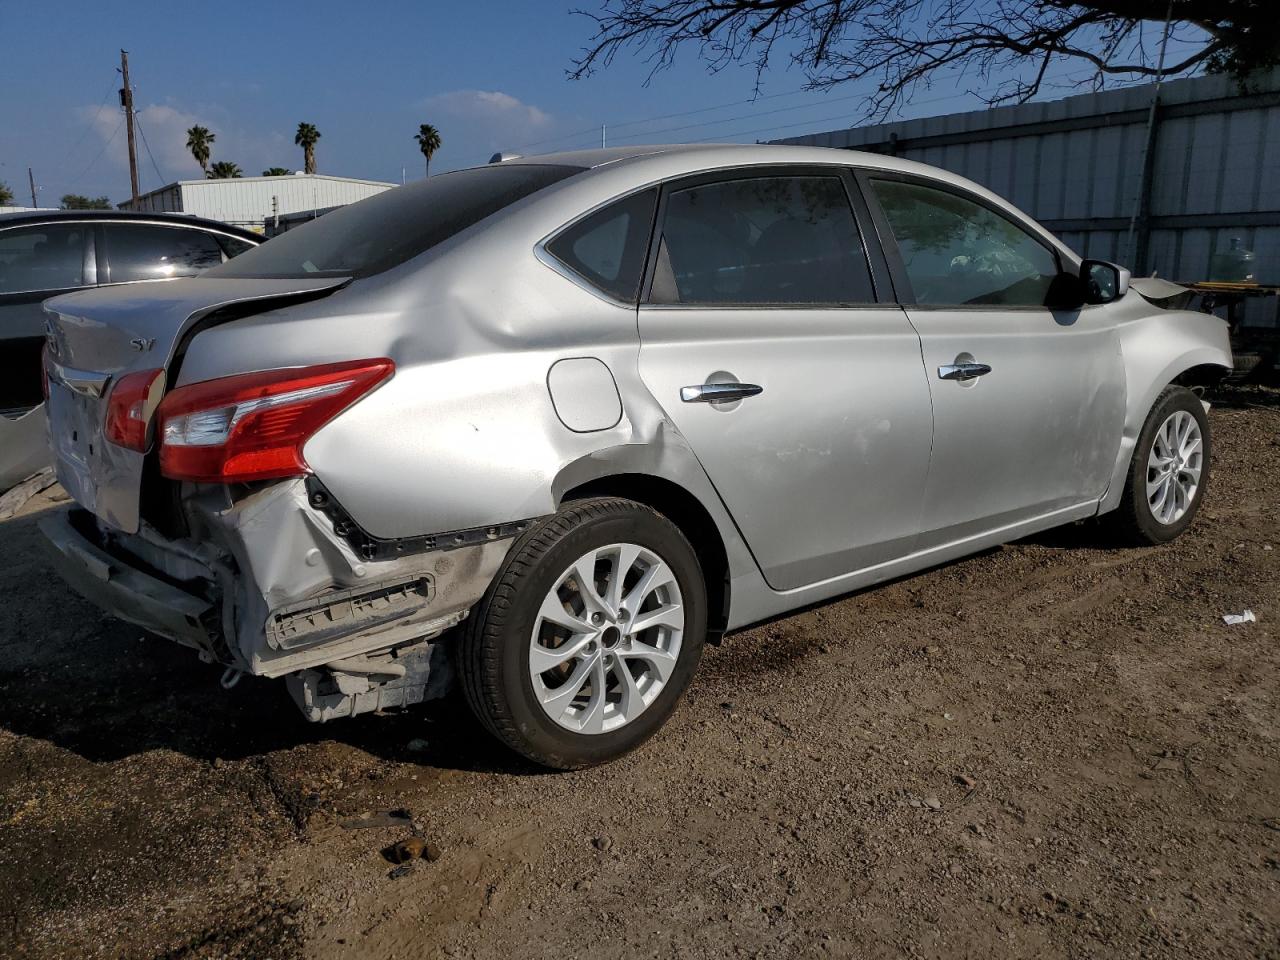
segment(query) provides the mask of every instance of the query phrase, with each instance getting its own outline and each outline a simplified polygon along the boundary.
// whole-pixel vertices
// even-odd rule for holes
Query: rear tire
[[[1210,429],[1203,405],[1193,392],[1182,386],[1170,385],[1161,392],[1147,417],[1135,448],[1119,508],[1113,515],[1112,524],[1117,534],[1127,542],[1138,545],[1154,545],[1172,541],[1190,526],[1203,500],[1210,473]]]
[[[695,551],[678,528],[662,515],[636,502],[615,498],[597,498],[569,504],[553,517],[532,527],[516,541],[484,598],[465,623],[459,642],[458,667],[469,706],[484,726],[511,749],[540,764],[557,769],[573,769],[612,760],[644,743],[667,720],[699,663],[706,632],[706,590]],[[589,591],[578,583],[590,578]]]

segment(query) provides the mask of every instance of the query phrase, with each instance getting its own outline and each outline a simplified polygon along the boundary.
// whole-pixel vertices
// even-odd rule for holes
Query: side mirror
[[[1082,262],[1080,270],[1080,279],[1082,284],[1085,302],[1089,304],[1107,304],[1121,299],[1128,291],[1131,274],[1129,270],[1113,263],[1099,260],[1087,259]]]

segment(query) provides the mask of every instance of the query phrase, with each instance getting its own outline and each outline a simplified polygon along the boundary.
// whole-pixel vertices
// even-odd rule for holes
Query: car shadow
[[[105,614],[64,585],[49,565],[36,523],[39,513],[28,513],[0,524],[0,595],[7,599],[0,627],[0,727],[20,736],[43,740],[97,764],[111,762],[150,751],[167,750],[204,762],[240,760],[311,744],[338,743],[382,759],[450,770],[529,775],[548,772],[508,751],[475,720],[457,688],[445,698],[400,711],[365,715],[321,725],[304,720],[281,681],[243,675],[230,690],[220,686],[223,667],[201,663],[192,651]],[[1087,522],[1045,531],[1022,541],[1058,549],[1114,549],[1101,525]],[[779,621],[839,599],[833,598],[772,618]],[[903,576],[876,586],[881,589],[910,577]]]
[[[296,710],[282,682],[244,675],[230,690],[221,687],[222,666],[202,664],[192,651],[106,615],[73,592],[57,577],[48,561],[36,523],[39,513],[28,513],[0,524],[0,595],[6,598],[0,627],[0,727],[16,735],[43,740],[95,763],[111,762],[149,751],[170,750],[200,761],[237,760],[310,744],[337,742],[383,759],[460,770],[526,775],[546,772],[506,750],[474,720],[459,693],[400,712],[364,715],[327,724],[311,724]]]

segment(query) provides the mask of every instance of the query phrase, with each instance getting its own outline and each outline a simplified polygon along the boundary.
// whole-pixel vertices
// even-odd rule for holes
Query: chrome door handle
[[[680,391],[681,400],[686,403],[701,402],[724,402],[744,399],[758,395],[763,392],[763,386],[747,383],[729,382],[727,383],[708,383],[682,387]]]
[[[939,378],[945,380],[968,381],[991,373],[992,369],[990,365],[974,362],[941,365],[937,368]]]

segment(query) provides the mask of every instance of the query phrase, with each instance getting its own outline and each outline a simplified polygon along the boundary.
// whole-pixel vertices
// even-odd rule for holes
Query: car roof
[[[691,170],[709,167],[783,163],[806,164],[837,164],[924,173],[936,179],[948,179],[948,171],[883,154],[839,148],[800,146],[787,144],[692,144],[643,145],[571,151],[537,155],[517,155],[503,163],[560,164],[592,169],[621,162],[644,162],[686,167]]]
[[[220,221],[181,213],[163,212],[138,212],[118,210],[89,210],[37,209],[33,210],[0,213],[0,229],[23,224],[49,223],[65,219],[82,221],[89,220],[101,220],[105,222],[159,223],[211,229],[260,242],[266,239],[260,235]]]

